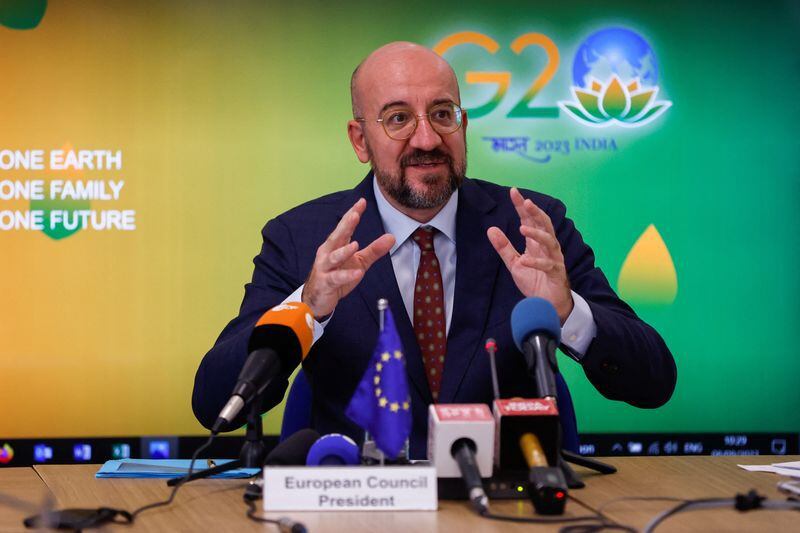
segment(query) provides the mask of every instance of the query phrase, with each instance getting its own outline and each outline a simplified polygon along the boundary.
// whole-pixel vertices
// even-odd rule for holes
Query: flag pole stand
[[[364,437],[364,442],[362,448],[362,461],[364,464],[373,465],[377,464],[383,467],[386,463],[386,457],[382,450],[377,447],[369,432],[365,430]],[[385,327],[385,315],[389,305],[387,299],[382,298],[377,301],[377,307],[379,319],[379,334],[384,332]],[[391,462],[394,464],[404,464],[408,462],[409,452],[409,442],[407,438],[399,457],[394,461]]]
[[[377,463],[381,466],[385,466],[385,454],[376,446],[375,442],[371,437],[369,431],[365,431],[364,438],[364,443],[362,449],[362,460],[367,464],[373,464]],[[380,298],[377,303],[379,319],[379,335],[384,331],[385,325],[385,312],[388,307],[388,299]]]

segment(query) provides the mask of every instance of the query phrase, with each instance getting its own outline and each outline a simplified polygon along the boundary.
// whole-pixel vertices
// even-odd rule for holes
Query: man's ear
[[[347,131],[349,139],[356,154],[360,162],[365,163],[369,162],[369,158],[363,127],[363,123],[355,120],[350,120],[347,124]]]

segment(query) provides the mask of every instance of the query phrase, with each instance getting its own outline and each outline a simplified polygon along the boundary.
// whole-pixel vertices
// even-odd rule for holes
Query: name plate
[[[264,469],[263,507],[265,511],[344,511],[437,510],[437,481],[435,468],[430,466],[352,466],[344,467],[333,466],[329,467],[269,467]]]

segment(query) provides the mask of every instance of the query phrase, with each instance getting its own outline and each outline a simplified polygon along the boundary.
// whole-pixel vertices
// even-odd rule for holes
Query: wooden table
[[[135,530],[144,532],[185,531],[221,532],[226,531],[278,531],[273,525],[256,523],[246,518],[247,507],[241,499],[247,480],[199,480],[182,487],[172,505],[147,511],[137,518]],[[485,521],[473,514],[466,502],[441,501],[439,512],[311,512],[271,513],[265,516],[276,518],[288,515],[305,524],[310,532],[381,532],[442,531],[457,532],[459,527],[478,528],[482,531],[529,531],[530,525]],[[34,467],[58,500],[58,507],[95,507],[99,506],[120,507],[130,510],[167,497],[169,492],[164,480],[132,479],[95,479],[94,474],[99,467],[92,465],[47,465]],[[532,516],[532,505],[526,501],[509,501],[496,504],[496,510],[523,516]],[[590,510],[574,504],[568,511],[571,516],[589,514]],[[121,526],[108,529],[121,531]]]
[[[706,498],[732,498],[738,493],[747,493],[751,488],[770,498],[787,499],[776,487],[779,480],[787,479],[770,473],[745,471],[736,464],[765,464],[800,460],[800,456],[730,456],[720,457],[698,456],[603,458],[604,461],[617,466],[618,473],[607,476],[585,474],[587,489],[572,492],[574,496],[594,510],[600,510],[611,519],[640,530],[659,513],[675,505],[679,502],[619,502],[600,509],[601,505],[617,498],[633,496],[663,496],[689,499]],[[761,510],[742,513],[732,509],[716,509],[682,513],[668,519],[657,529],[658,533],[695,531],[712,532],[739,531],[800,531],[800,512]]]
[[[619,468],[619,473],[609,476],[596,475],[580,468],[576,469],[587,481],[587,489],[571,491],[573,499],[568,505],[568,516],[587,515],[613,499],[630,496],[709,497],[730,497],[753,488],[770,497],[782,498],[775,487],[779,477],[774,474],[745,472],[735,464],[766,464],[777,461],[800,460],[800,457],[696,457],[645,457],[604,459]],[[95,479],[96,465],[39,465],[32,468],[0,469],[0,492],[26,502],[33,507],[40,505],[49,488],[58,508],[110,506],[129,510],[165,498],[169,491],[163,480]],[[278,531],[274,526],[252,522],[246,518],[242,494],[246,482],[241,480],[201,480],[182,487],[172,505],[145,512],[137,520],[134,531]],[[558,531],[559,525],[535,526],[485,520],[476,516],[465,502],[441,501],[439,512],[381,512],[271,513],[271,518],[287,514],[304,523],[311,532],[344,531],[348,532],[437,531],[464,533],[475,531]],[[721,509],[687,513],[668,520],[658,531],[800,531],[800,512],[759,511],[742,514],[732,510]],[[675,502],[621,502],[602,508],[607,518],[641,529],[658,512],[673,506]],[[29,511],[11,509],[0,500],[0,531],[24,531],[20,521]],[[527,501],[494,501],[492,511],[521,516],[532,516],[532,507]],[[103,530],[123,531],[132,529],[124,526],[109,526]]]
[[[32,468],[21,468],[6,468],[0,469],[0,531],[7,532],[26,531],[23,524],[23,518],[38,513],[52,499],[52,495],[45,483]]]

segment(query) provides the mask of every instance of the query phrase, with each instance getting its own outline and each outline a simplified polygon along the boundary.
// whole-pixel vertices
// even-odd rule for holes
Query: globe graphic
[[[573,64],[573,82],[576,87],[588,87],[594,78],[605,85],[615,73],[625,85],[637,77],[642,87],[651,87],[657,84],[658,70],[655,56],[650,46],[640,35],[626,28],[607,28],[591,34],[580,46],[576,53]]]

